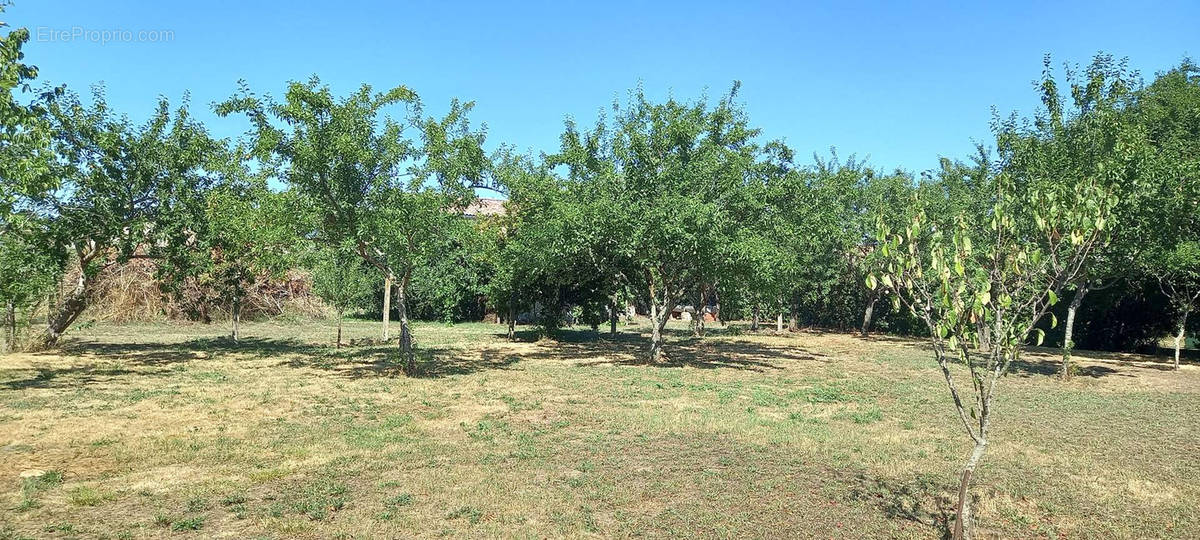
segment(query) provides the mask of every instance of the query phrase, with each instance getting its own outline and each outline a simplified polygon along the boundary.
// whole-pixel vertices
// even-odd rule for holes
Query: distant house
[[[504,204],[506,201],[502,199],[482,198],[477,198],[463,210],[464,217],[475,219],[478,218],[499,215],[503,215],[505,212]]]

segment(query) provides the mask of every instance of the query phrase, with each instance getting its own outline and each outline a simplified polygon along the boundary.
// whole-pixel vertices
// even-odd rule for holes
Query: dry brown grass
[[[557,341],[506,343],[501,326],[420,324],[415,332],[424,359],[419,377],[404,377],[391,361],[389,344],[332,351],[328,324],[247,324],[243,344],[227,343],[221,325],[103,325],[81,332],[59,352],[0,357],[0,537],[175,537],[273,538],[714,536],[719,537],[924,537],[942,535],[956,469],[968,447],[954,425],[941,379],[920,342],[882,336],[869,339],[830,333],[737,335],[726,330],[697,341],[682,326],[671,333],[670,362],[654,367],[639,363],[644,338],[629,332],[617,340],[570,330]],[[1194,537],[1200,534],[1198,439],[1200,369],[1190,365],[1175,373],[1147,357],[1079,355],[1082,374],[1067,384],[1053,378],[1052,352],[1035,352],[1003,382],[992,447],[979,474],[980,524],[990,537]],[[30,468],[61,473],[61,481],[23,486],[17,475]],[[348,337],[363,340],[377,335],[377,324],[351,323]]]

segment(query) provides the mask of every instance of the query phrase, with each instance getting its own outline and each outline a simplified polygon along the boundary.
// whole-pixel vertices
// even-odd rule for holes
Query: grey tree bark
[[[752,319],[750,331],[754,332],[758,331],[759,327],[759,308],[756,304],[752,309]]]
[[[610,309],[609,318],[610,334],[615,336],[617,333],[618,314],[617,309],[617,299],[615,295],[610,299]]]
[[[783,315],[784,314],[780,313],[777,315],[776,328],[777,333],[783,333]]]
[[[240,339],[240,321],[241,301],[240,297],[236,296],[234,297],[232,305],[232,340],[237,343]]]
[[[385,276],[382,321],[382,339],[385,341],[390,340],[389,325],[391,306],[392,288],[392,275]]]
[[[15,306],[13,300],[8,300],[6,304],[4,321],[3,321],[5,332],[4,346],[2,352],[6,354],[15,351],[16,335],[16,325]]]
[[[873,309],[879,298],[879,294],[877,291],[873,291],[866,306],[861,329],[861,337],[868,337],[873,315]]]
[[[651,342],[649,354],[651,362],[656,363],[661,361],[663,356],[663,330],[670,315],[670,309],[661,308],[652,301],[651,308],[651,323],[652,327]]]
[[[511,341],[515,340],[515,325],[516,311],[513,303],[510,299],[508,310],[507,323],[507,339]]]
[[[88,277],[86,273],[81,273],[74,287],[63,299],[49,320],[46,331],[41,341],[42,347],[52,347],[56,345],[61,337],[70,326],[86,308],[87,299],[91,291],[94,280]]]
[[[961,475],[956,512],[956,518],[952,532],[954,540],[968,540],[974,537],[973,533],[970,496],[969,489],[974,471],[985,452],[987,443],[986,439],[981,439],[975,445],[967,461],[964,465]]]
[[[1073,367],[1071,363],[1073,350],[1075,345],[1073,341],[1073,329],[1077,312],[1084,298],[1089,293],[1089,285],[1085,282],[1078,287],[1074,296],[1068,307],[1064,330],[1064,336],[1062,348],[1062,363],[1060,373],[1060,377],[1064,380],[1069,380],[1072,375]]]
[[[1185,309],[1182,313],[1179,323],[1178,332],[1175,340],[1174,355],[1174,369],[1178,371],[1179,367],[1182,347],[1186,333],[1186,327],[1189,314],[1189,310]]]
[[[397,288],[397,300],[398,316],[401,327],[401,333],[399,346],[404,362],[404,366],[405,372],[411,375],[415,372],[415,358],[412,343],[411,331],[407,315],[406,304],[406,291],[410,280],[411,272],[406,270]]]

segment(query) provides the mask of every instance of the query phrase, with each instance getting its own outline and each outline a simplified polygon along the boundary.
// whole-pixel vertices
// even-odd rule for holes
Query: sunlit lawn
[[[61,351],[0,357],[0,538],[214,536],[233,538],[574,537],[681,536],[726,537],[935,537],[944,533],[958,466],[970,447],[956,426],[942,378],[919,341],[802,332],[777,336],[718,328],[696,340],[682,323],[673,323],[667,366],[639,364],[646,340],[628,325],[617,340],[582,329],[565,331],[558,341],[507,343],[501,325],[416,325],[422,363],[420,376],[406,378],[392,362],[393,345],[361,344],[335,352],[328,322],[246,324],[240,345],[223,339],[226,327],[197,325],[98,326],[77,331]],[[1200,368],[1190,365],[1176,373],[1142,356],[1083,356],[1083,374],[1065,385],[1054,378],[1050,357],[1033,355],[1002,382],[990,450],[977,477],[979,526],[990,537],[1200,537]],[[378,323],[355,322],[346,329],[350,339],[378,338]],[[20,480],[21,472],[47,470],[40,480]]]

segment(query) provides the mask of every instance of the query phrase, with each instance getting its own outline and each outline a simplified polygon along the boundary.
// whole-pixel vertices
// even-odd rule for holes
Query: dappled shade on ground
[[[741,326],[714,329],[697,339],[683,325],[669,328],[666,363],[647,365],[643,327],[623,327],[620,336],[568,329],[555,340],[506,341],[500,326],[419,324],[416,331],[420,360],[414,377],[400,371],[395,344],[373,342],[378,325],[351,322],[346,333],[360,345],[335,351],[328,323],[254,323],[235,344],[219,326],[100,326],[80,332],[59,351],[0,357],[0,533],[12,536],[163,536],[185,530],[236,537],[429,536],[614,536],[669,535],[776,537],[924,537],[945,535],[958,465],[966,449],[935,366],[920,341],[814,332],[750,334]],[[1002,383],[991,456],[978,475],[979,518],[985,534],[1008,537],[1071,536],[1196,536],[1200,531],[1196,425],[1200,417],[1200,368],[1164,372],[1162,362],[1134,355],[1077,355],[1083,375],[1066,384],[1055,380],[1057,356],[1053,350],[1031,351]],[[30,468],[62,473],[58,481],[24,485],[17,475]]]

